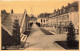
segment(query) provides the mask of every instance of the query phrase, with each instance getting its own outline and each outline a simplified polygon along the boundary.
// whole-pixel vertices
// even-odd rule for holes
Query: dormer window
[[[60,10],[58,8],[57,12],[58,10],[58,16],[60,14]]]
[[[41,21],[42,23],[42,18]]]
[[[62,9],[64,9],[64,6],[62,6]]]
[[[44,21],[45,23],[45,20]]]
[[[61,11],[60,9],[60,13],[61,15]]]
[[[63,9],[63,13],[65,13],[65,9]]]

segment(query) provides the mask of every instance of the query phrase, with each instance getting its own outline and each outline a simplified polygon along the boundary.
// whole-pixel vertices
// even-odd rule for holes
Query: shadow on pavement
[[[43,32],[47,35],[55,35],[46,30],[42,28],[41,27],[42,32]]]
[[[29,36],[31,31],[25,31],[24,34],[28,36],[27,37]]]

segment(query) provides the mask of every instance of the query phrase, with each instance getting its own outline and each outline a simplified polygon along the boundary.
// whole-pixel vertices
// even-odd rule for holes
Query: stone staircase
[[[6,29],[10,31],[10,33],[12,33],[13,27],[13,23],[11,17],[11,15],[8,15],[10,16],[6,18],[2,23],[2,24]]]
[[[13,27],[13,26],[15,19],[20,19],[19,20],[19,25],[23,16],[22,14],[10,14],[2,23],[2,25],[12,33]],[[17,18],[16,17],[17,15]]]
[[[23,19],[23,14],[11,14],[7,17],[6,18],[2,23],[1,23],[4,30],[7,31],[10,36],[12,36],[13,28],[13,26],[15,19],[18,19],[19,21],[19,25],[21,22],[22,17]],[[22,33],[21,33],[20,37],[21,39],[21,43],[24,44],[25,43],[27,39],[27,35],[26,35]],[[17,16],[18,17],[16,17],[16,16]],[[5,33],[5,35],[6,35],[6,34]],[[8,38],[8,37],[7,36],[7,38]]]

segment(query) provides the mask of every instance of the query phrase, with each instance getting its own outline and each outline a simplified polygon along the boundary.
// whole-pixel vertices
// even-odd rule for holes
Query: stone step
[[[6,28],[7,29],[11,32],[9,33],[12,33],[13,27],[13,23],[11,22],[5,21],[7,22],[2,23]]]
[[[2,24],[6,27],[11,27],[12,29],[13,25],[14,24]]]
[[[11,18],[11,17],[7,17],[6,20],[12,19]]]
[[[10,29],[8,29],[10,32],[11,33],[14,31]]]
[[[7,29],[11,29],[12,31],[13,27],[6,27]]]
[[[8,18],[5,20],[15,20],[17,18]]]
[[[15,23],[10,21],[6,21],[2,23],[10,23],[8,24],[12,23],[11,24]]]
[[[13,23],[1,23],[4,25],[13,25]]]
[[[7,19],[2,23],[14,23],[15,19],[10,20],[12,19]],[[19,22],[20,24],[20,21]]]
[[[5,26],[9,26],[13,27],[13,24],[2,24]]]
[[[1,25],[4,29],[5,30],[11,35],[12,35],[11,30],[9,30],[3,25]]]
[[[8,23],[8,22],[12,23],[12,21],[10,20],[5,20],[1,23]]]
[[[12,28],[8,26],[3,26],[8,30],[9,30],[10,33],[12,33],[13,28]]]
[[[12,23],[11,25],[7,24],[6,25],[2,24],[6,27],[13,28],[13,27]]]
[[[10,22],[9,21],[12,22],[13,22],[11,18],[9,19],[5,19],[4,22],[8,22],[6,21]]]

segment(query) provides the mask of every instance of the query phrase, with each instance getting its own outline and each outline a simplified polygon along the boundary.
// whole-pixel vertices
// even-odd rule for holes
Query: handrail
[[[23,33],[23,29],[24,23],[25,19],[24,21],[25,17],[25,13],[24,11],[23,18],[21,19],[20,26],[20,33]]]
[[[21,20],[20,25],[21,25],[24,17],[25,15],[25,11]]]
[[[23,16],[21,20],[20,25],[22,24],[22,21],[24,17],[24,13]]]

